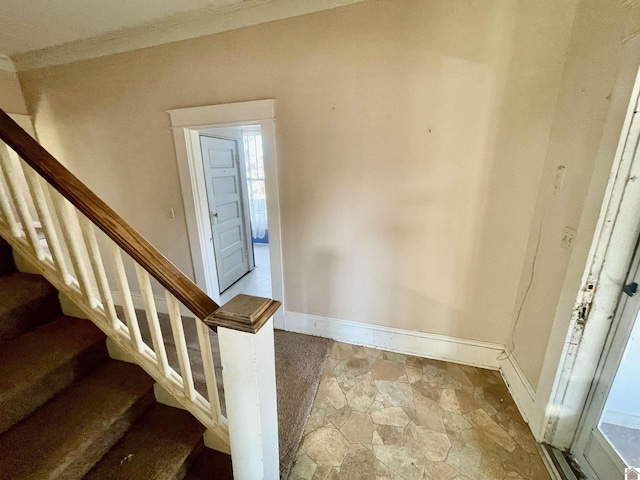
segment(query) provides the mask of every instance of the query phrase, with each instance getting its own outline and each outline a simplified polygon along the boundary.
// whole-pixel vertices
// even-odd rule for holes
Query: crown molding
[[[16,67],[13,61],[9,57],[0,54],[0,71],[16,72]]]
[[[366,0],[247,0],[239,4],[222,8],[201,10],[173,17],[167,20],[102,35],[88,39],[69,42],[61,45],[14,55],[12,59],[18,72],[65,64],[159,45],[208,35],[339,7],[361,2]]]

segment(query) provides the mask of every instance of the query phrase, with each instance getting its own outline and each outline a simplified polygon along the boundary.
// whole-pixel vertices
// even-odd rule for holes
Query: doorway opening
[[[640,76],[636,68],[636,81],[630,100],[595,232],[582,278],[582,285],[574,306],[572,320],[551,399],[545,439],[549,445],[573,456],[573,462],[589,480],[608,480],[614,478],[624,478],[625,470],[632,467],[640,460],[640,450],[636,445],[640,439],[640,410],[638,400],[640,389],[640,376],[637,371],[639,345],[637,320],[640,309],[640,295],[636,295],[637,285],[640,281],[640,251],[638,247],[640,224],[637,213],[640,209],[640,184],[635,181],[640,175]],[[562,455],[551,451],[562,467]]]
[[[276,160],[274,100],[254,101],[169,110],[187,224],[195,281],[217,304],[222,305],[239,293],[278,299],[283,305],[274,315],[274,327],[282,328],[284,305],[279,201]]]
[[[571,451],[581,468],[588,478],[595,480],[605,480],[618,477],[622,479],[626,469],[640,467],[640,403],[637,396],[640,391],[640,376],[637,367],[640,362],[640,323],[637,319],[640,308],[640,296],[636,296],[640,274],[640,249],[637,249],[625,285],[622,289],[617,308],[595,377],[589,401],[585,406],[579,428]]]

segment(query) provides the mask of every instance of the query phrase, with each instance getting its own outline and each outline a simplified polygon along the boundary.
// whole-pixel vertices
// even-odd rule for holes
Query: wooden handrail
[[[0,108],[0,138],[43,178],[109,237],[200,319],[205,319],[220,307],[215,302],[141,235],[67,169],[4,112]]]

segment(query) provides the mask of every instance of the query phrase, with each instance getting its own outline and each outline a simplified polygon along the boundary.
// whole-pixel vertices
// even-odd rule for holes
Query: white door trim
[[[638,158],[640,141],[640,117],[637,112],[640,102],[640,75],[637,75],[621,134],[604,198],[572,316],[571,322],[545,413],[544,441],[563,450],[571,447],[593,382],[597,380],[597,368],[606,341],[622,287],[626,278],[640,230],[638,215],[640,207],[640,162]]]
[[[640,306],[638,297],[634,298],[624,295],[620,295],[614,319],[600,360],[592,387],[571,450],[584,472],[591,478],[609,478],[612,471],[619,470],[616,474],[621,479],[624,475],[624,461],[621,455],[617,453],[613,445],[598,427],[601,418],[610,395],[613,384],[633,330]],[[640,271],[640,252],[636,252],[632,267],[625,282],[630,283],[638,278]],[[622,425],[632,427],[624,422]],[[601,475],[606,471],[606,476]]]
[[[220,296],[216,272],[205,265],[212,265],[215,270],[215,262],[209,240],[211,231],[204,183],[201,153],[199,145],[199,131],[212,128],[253,125],[260,126],[262,134],[265,181],[272,283],[272,297],[284,303],[284,294],[279,199],[276,157],[274,99],[167,110],[170,118],[182,191],[189,241],[196,283],[220,305]],[[274,315],[274,327],[281,328],[283,323],[283,307]]]

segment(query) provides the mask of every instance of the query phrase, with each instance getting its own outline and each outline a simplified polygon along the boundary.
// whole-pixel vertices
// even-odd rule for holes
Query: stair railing
[[[169,395],[169,401],[187,410],[206,427],[205,442],[208,446],[231,454],[235,480],[275,479],[279,477],[275,372],[272,316],[281,304],[270,299],[239,295],[221,308],[153,246],[11,119],[4,111],[0,111],[0,170],[0,233],[21,257],[31,264],[106,334],[118,354],[140,365],[162,388],[155,391],[158,398]],[[210,333],[217,330],[226,412],[224,416]],[[141,327],[131,287],[132,281],[138,283],[146,322]],[[198,388],[194,379],[194,367],[201,364],[205,388]],[[158,291],[163,293],[167,312],[164,316],[158,313]],[[198,342],[188,340],[184,327],[191,331],[195,328]],[[166,346],[172,339],[175,358],[171,363]],[[120,303],[114,302],[114,291]]]

